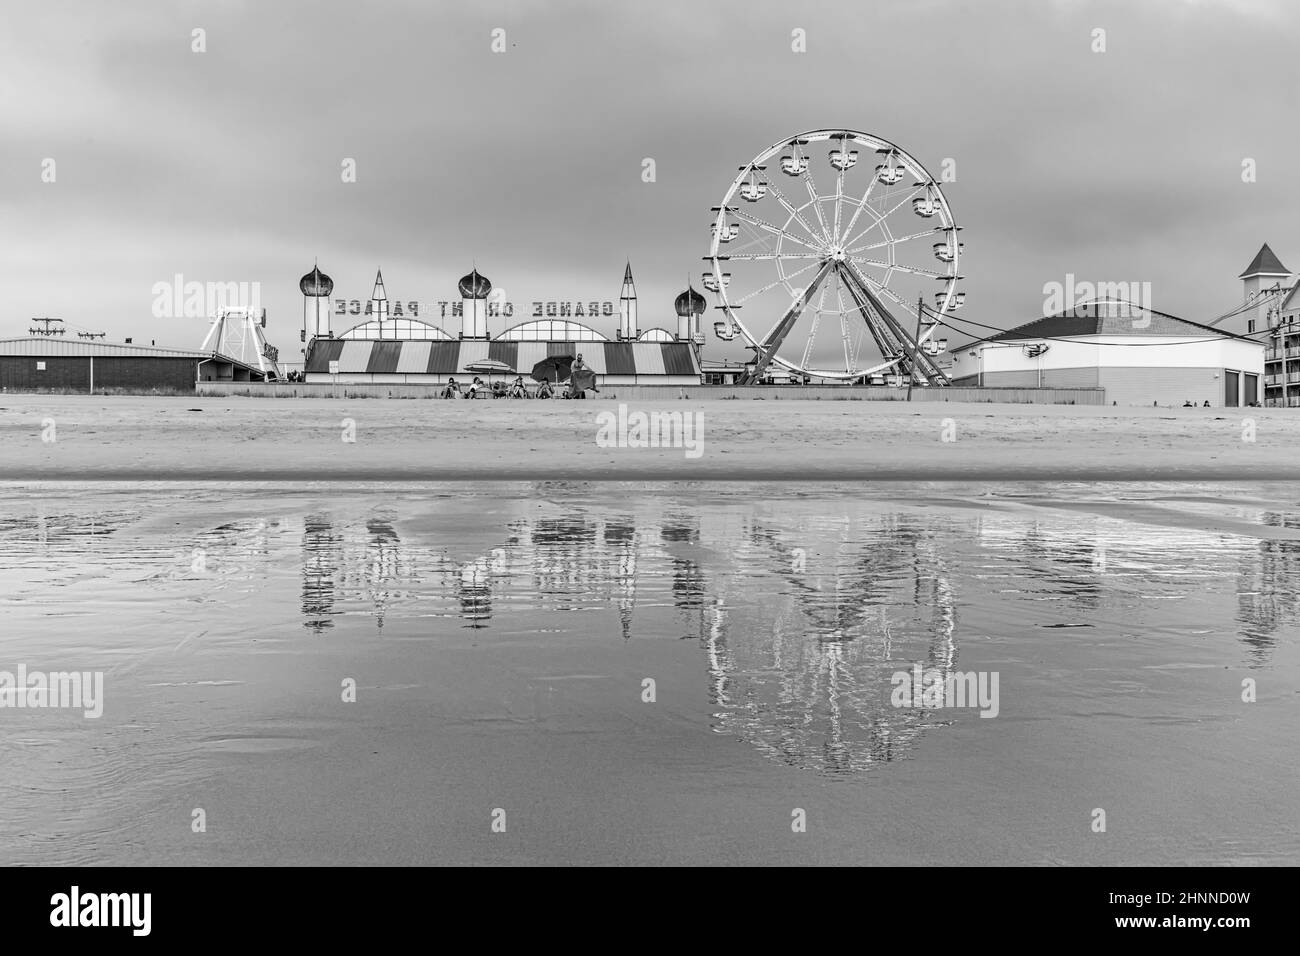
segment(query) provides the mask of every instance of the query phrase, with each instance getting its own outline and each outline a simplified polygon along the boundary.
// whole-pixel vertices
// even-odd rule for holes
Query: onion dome
[[[300,290],[304,296],[315,297],[325,297],[331,295],[334,285],[333,280],[327,275],[321,272],[318,267],[314,266],[312,271],[301,278],[300,283]]]
[[[475,270],[459,280],[458,287],[462,297],[470,299],[486,299],[492,288],[490,281]]]
[[[706,301],[703,296],[692,288],[688,286],[687,290],[681,293],[675,300],[675,310],[677,315],[681,317],[703,314],[706,310]]]

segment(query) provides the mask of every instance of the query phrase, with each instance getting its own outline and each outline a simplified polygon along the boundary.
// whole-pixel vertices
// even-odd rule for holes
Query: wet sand
[[[1291,715],[1300,685],[1297,528],[1291,485],[1170,489],[1073,488],[1066,503],[1031,485],[896,487],[565,485],[388,488],[48,484],[7,490],[0,559],[5,663],[106,670],[107,703],[100,721],[61,711],[8,711],[0,751],[7,768],[0,836],[18,863],[225,864],[1244,864],[1296,862],[1300,851]],[[914,732],[880,702],[893,661],[934,660],[949,646],[960,668],[1002,673],[1000,716],[943,712]],[[1259,678],[1259,703],[1240,702],[1241,679]],[[1089,832],[1093,807],[1108,811],[1108,834]],[[807,812],[807,833],[790,831],[792,809]],[[493,809],[507,810],[507,833],[491,832]],[[356,703],[341,700],[342,680],[357,681]],[[790,548],[807,548],[806,567],[792,569]],[[646,676],[657,679],[657,701],[641,699]],[[206,812],[207,832],[191,831],[193,809]],[[202,572],[190,564],[196,546],[208,555]]]
[[[596,443],[601,411],[617,412],[616,399],[569,402],[96,397],[0,395],[0,480],[369,480],[376,481],[622,479],[729,481],[740,480],[1260,480],[1300,478],[1300,416],[1295,409],[1122,409],[1108,407],[856,402],[685,400],[668,403],[632,403],[628,410],[698,413],[703,423],[702,453],[692,459],[680,448],[603,448]],[[342,441],[345,418],[355,423],[355,443]],[[49,421],[54,423],[54,441],[41,441]]]

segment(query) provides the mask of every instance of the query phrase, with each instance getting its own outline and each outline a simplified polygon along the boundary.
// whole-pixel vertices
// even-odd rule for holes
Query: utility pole
[[[917,355],[919,348],[919,337],[924,306],[924,295],[918,297],[918,305],[916,331],[912,343],[912,352],[910,362],[908,384],[907,401],[910,402],[912,397],[912,391],[916,373]]]

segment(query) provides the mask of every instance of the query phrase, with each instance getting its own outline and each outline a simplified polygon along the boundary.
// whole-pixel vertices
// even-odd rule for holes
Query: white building
[[[1105,403],[1123,406],[1181,406],[1188,401],[1213,407],[1235,407],[1263,401],[1264,343],[1121,301],[1096,301],[960,347],[953,352],[953,384],[1018,387],[1099,387],[1105,389]]]

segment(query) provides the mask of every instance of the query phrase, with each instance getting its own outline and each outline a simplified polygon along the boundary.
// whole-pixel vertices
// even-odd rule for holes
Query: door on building
[[[1243,403],[1248,406],[1252,406],[1259,401],[1258,394],[1258,375],[1251,373],[1244,373]]]
[[[1239,372],[1225,371],[1224,379],[1225,384],[1224,407],[1238,407],[1239,401]]]

